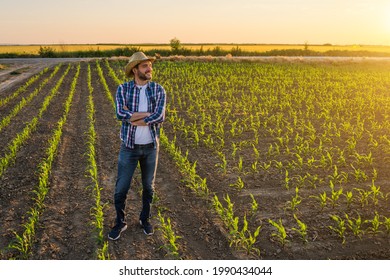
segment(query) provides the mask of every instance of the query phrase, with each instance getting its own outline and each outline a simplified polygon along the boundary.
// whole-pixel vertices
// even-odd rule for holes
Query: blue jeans
[[[115,189],[114,200],[117,217],[116,218],[116,224],[121,225],[126,224],[125,217],[125,210],[126,200],[134,172],[139,162],[140,163],[143,190],[142,193],[142,210],[139,218],[143,221],[147,220],[150,216],[151,205],[154,193],[154,183],[158,160],[158,147],[155,149],[152,144],[142,145],[136,145],[134,149],[127,148],[122,142],[119,154],[118,161],[118,174]]]

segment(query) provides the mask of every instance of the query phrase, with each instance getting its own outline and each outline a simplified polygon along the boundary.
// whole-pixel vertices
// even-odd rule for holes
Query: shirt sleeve
[[[115,104],[116,106],[116,116],[118,120],[127,121],[131,119],[132,113],[127,109],[125,109],[125,103],[126,105],[125,98],[125,92],[124,87],[123,85],[119,85],[116,94]]]
[[[145,118],[144,120],[146,124],[153,124],[162,123],[165,119],[166,96],[166,94],[164,88],[160,85],[157,86],[157,90],[156,97],[157,95],[156,102],[156,106],[154,111],[150,116]]]

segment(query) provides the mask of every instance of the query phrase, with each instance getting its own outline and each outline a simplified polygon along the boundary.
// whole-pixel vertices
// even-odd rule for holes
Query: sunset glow
[[[174,36],[187,43],[247,43],[280,44],[302,44],[306,42],[313,44],[323,44],[328,43],[341,45],[345,44],[390,45],[390,5],[388,0],[270,0],[263,1],[253,0],[205,0],[193,1],[187,0],[177,1],[173,0],[141,1],[115,0],[111,1],[93,0],[66,1],[54,0],[38,0],[34,1],[20,0],[2,0],[0,12],[0,44],[67,44],[78,43],[82,44],[107,43],[135,44],[144,43],[168,43]]]

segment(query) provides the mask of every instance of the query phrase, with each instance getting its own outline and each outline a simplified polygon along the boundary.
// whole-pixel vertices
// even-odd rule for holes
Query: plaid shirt
[[[136,86],[134,80],[119,85],[116,94],[116,113],[117,119],[122,121],[122,124],[120,134],[120,138],[127,148],[134,148],[135,134],[137,126],[133,126],[130,122],[130,118],[134,112],[138,112],[140,92]],[[145,123],[149,126],[152,138],[154,142],[155,149],[157,146],[159,136],[159,132],[161,124],[165,119],[166,94],[164,88],[160,85],[154,82],[148,82],[146,93],[148,104],[148,111],[152,114],[144,119]],[[126,106],[128,110],[123,107]]]

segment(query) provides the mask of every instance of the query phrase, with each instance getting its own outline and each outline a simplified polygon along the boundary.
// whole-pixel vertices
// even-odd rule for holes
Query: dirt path
[[[0,64],[8,66],[0,71],[0,97],[3,91],[17,87],[19,83],[27,79],[33,75],[37,73],[46,67],[51,67],[59,63],[75,62],[88,61],[93,60],[89,58],[13,58],[11,59],[0,59]]]

